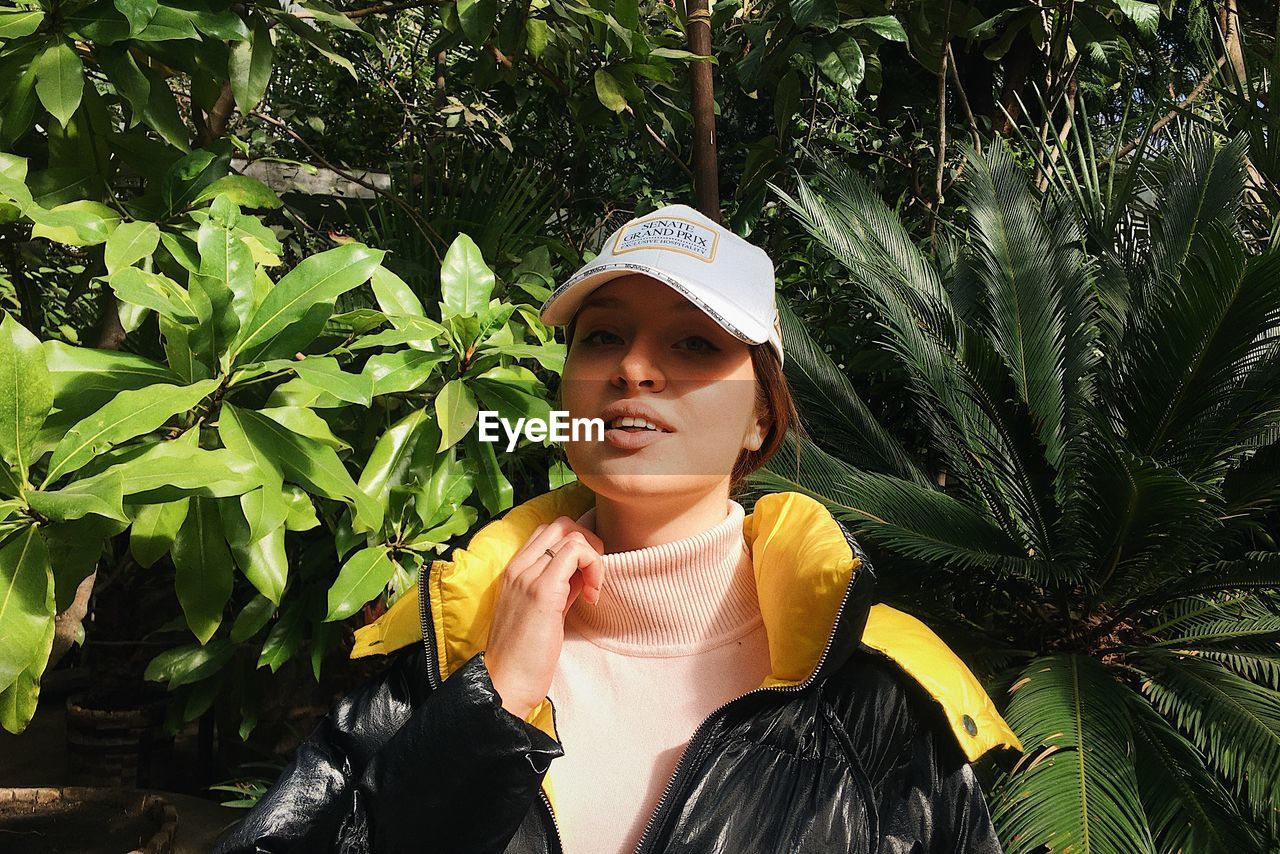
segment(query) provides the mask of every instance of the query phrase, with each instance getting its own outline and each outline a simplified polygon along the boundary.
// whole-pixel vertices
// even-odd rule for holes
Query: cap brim
[[[772,326],[763,324],[737,306],[713,292],[709,293],[696,285],[666,271],[646,265],[620,262],[599,265],[580,272],[560,286],[542,306],[539,315],[542,322],[552,326],[566,326],[576,313],[580,305],[595,289],[612,280],[626,275],[641,274],[649,276],[671,287],[703,311],[728,332],[746,343],[757,344],[766,342],[772,333]]]

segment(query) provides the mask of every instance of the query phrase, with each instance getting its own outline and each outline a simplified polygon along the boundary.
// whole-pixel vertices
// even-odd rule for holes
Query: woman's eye
[[[684,339],[685,341],[696,342],[700,342],[706,346],[698,347],[689,348],[697,351],[710,352],[714,352],[720,349],[713,344],[707,339],[701,336],[691,336],[688,338]]]
[[[598,335],[614,335],[604,330],[595,330],[585,336],[581,340],[584,342],[588,342]],[[616,335],[612,337],[616,337]]]

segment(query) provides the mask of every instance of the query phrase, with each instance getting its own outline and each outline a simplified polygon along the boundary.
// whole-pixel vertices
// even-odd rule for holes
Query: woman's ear
[[[758,451],[763,445],[773,421],[767,406],[757,408],[756,418],[747,434],[744,449],[751,451]]]

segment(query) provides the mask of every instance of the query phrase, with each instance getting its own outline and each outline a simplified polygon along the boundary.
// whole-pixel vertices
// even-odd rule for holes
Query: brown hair
[[[748,344],[756,381],[756,405],[764,407],[771,417],[771,422],[760,448],[754,451],[744,449],[739,455],[732,469],[730,479],[730,494],[735,494],[749,475],[766,464],[775,455],[789,429],[802,436],[807,434],[778,356],[768,341],[757,344]],[[566,357],[572,344],[576,317],[570,320],[566,330]],[[796,445],[797,467],[800,448]],[[557,391],[557,407],[559,407],[559,391]]]

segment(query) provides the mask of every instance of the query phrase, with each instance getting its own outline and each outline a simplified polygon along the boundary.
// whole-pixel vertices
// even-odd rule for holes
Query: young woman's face
[[[727,482],[742,449],[758,450],[768,430],[765,411],[756,409],[756,382],[748,344],[734,337],[674,289],[648,276],[637,274],[614,279],[593,291],[577,312],[574,333],[561,382],[561,403],[571,418],[601,418],[606,421],[605,441],[571,441],[564,444],[569,462],[578,478],[593,492],[624,502],[641,495],[706,493]],[[610,428],[605,406],[623,401],[643,404],[669,432],[628,434],[628,430]]]

